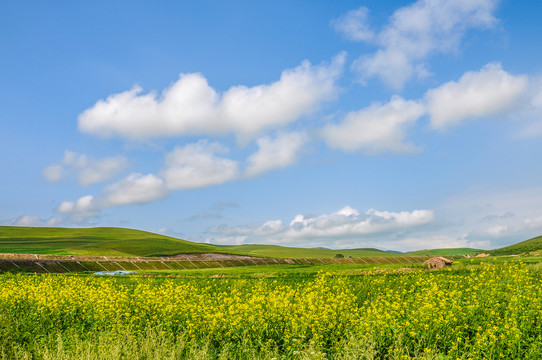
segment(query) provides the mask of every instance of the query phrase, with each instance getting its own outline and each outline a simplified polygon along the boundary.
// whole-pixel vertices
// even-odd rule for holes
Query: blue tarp
[[[106,272],[108,271],[103,271],[95,272],[94,275],[114,275],[112,276],[121,275],[129,275],[137,273],[134,271],[116,270],[118,271]]]

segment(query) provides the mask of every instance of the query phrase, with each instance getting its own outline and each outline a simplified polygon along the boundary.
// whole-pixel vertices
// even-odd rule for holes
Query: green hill
[[[340,250],[321,248],[308,248],[286,247],[274,245],[246,244],[247,245],[227,246],[221,246],[221,247],[256,256],[290,258],[327,258],[334,257],[338,254],[355,257],[372,257],[395,256],[400,255],[400,254],[374,249],[338,249]]]
[[[87,228],[73,228],[0,226],[0,253],[23,253],[73,255],[139,256],[150,256],[173,255],[183,253],[223,253],[282,258],[330,258],[340,254],[346,257],[376,257],[442,255],[477,254],[483,250],[465,248],[424,250],[405,253],[386,251],[371,248],[341,249],[285,247],[276,245],[251,244],[239,245],[211,245],[193,242],[139,230],[109,227]],[[542,250],[542,236],[508,247],[491,251],[500,254],[518,253]]]
[[[427,255],[432,256],[459,255],[475,255],[485,251],[484,250],[468,248],[443,248],[441,249],[419,250],[405,253],[405,255],[414,256],[423,256]]]
[[[4,226],[0,226],[0,253],[28,253],[43,254],[127,256],[149,256],[172,255],[182,253],[191,253],[214,252],[230,253],[229,249],[222,249],[209,245],[191,242],[148,232],[130,229],[102,227],[94,228],[60,228]]]
[[[542,235],[534,238],[527,240],[508,246],[501,248],[495,249],[488,252],[492,255],[508,255],[528,253],[542,250]]]
[[[197,243],[139,230],[107,227],[89,228],[27,227],[9,226],[0,226],[0,253],[20,253],[101,256],[150,256],[173,255],[183,253],[221,253],[238,254],[265,257],[292,258],[325,258],[334,257],[338,254],[355,257],[372,257],[393,256],[397,254],[375,249],[359,249],[337,250],[322,248],[307,248],[285,247],[274,245],[257,245],[219,246]]]

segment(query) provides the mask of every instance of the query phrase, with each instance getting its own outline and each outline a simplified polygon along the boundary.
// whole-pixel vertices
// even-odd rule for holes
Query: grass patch
[[[176,276],[178,275],[190,277],[209,277],[219,275],[224,275],[234,277],[273,277],[296,276],[315,276],[319,273],[325,272],[336,275],[356,275],[367,272],[377,270],[388,270],[392,271],[398,269],[403,268],[408,265],[402,264],[383,264],[379,265],[367,264],[323,264],[319,265],[307,264],[277,264],[275,265],[262,265],[203,269],[140,271],[139,274],[149,274],[163,276]],[[409,268],[422,268],[422,264],[410,264]]]

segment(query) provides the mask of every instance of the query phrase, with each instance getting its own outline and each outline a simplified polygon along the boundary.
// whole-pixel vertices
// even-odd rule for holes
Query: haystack
[[[487,257],[491,255],[486,253],[485,253],[481,253],[475,256],[476,257]]]
[[[439,256],[437,257],[433,257],[425,261],[424,264],[426,266],[430,269],[442,269],[446,267],[447,266],[451,266],[453,261],[444,257]]]

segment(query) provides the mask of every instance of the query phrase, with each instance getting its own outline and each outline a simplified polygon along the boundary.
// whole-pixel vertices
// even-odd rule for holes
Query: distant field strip
[[[194,258],[187,256],[173,259],[166,257],[158,258],[132,257],[86,256],[68,256],[25,254],[0,254],[0,272],[21,272],[52,273],[85,272],[127,270],[137,271],[156,270],[179,270],[202,269],[279,264],[306,265],[341,264],[383,265],[394,264],[420,264],[426,260],[427,256],[366,257],[338,258],[264,258],[233,256],[229,258],[224,257],[216,259],[211,255],[202,254]]]

